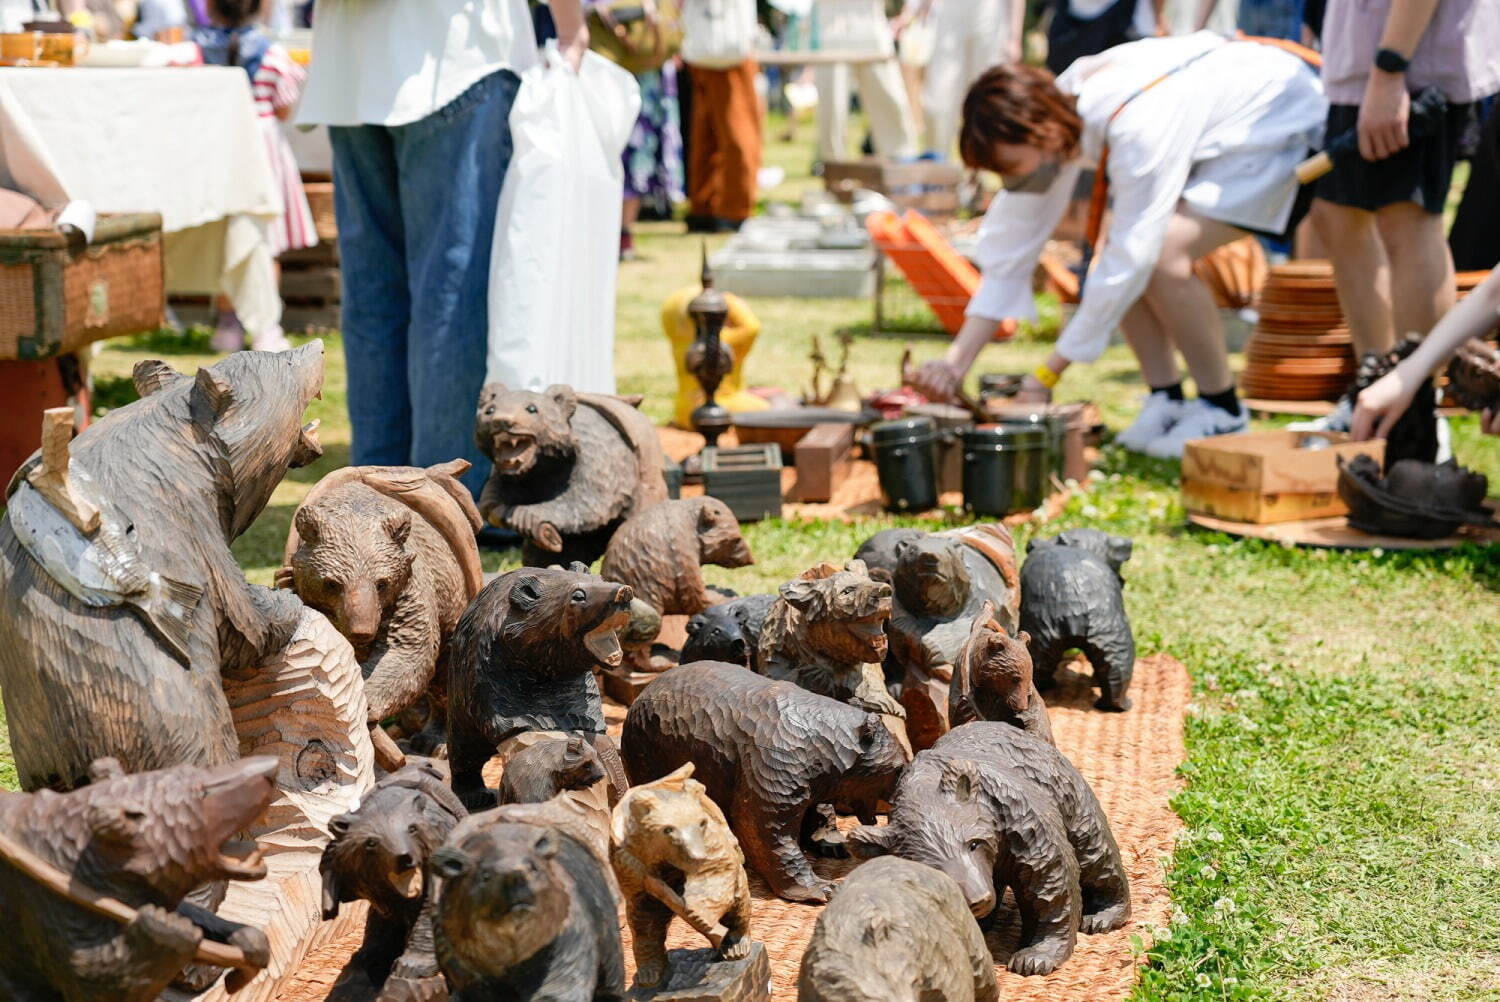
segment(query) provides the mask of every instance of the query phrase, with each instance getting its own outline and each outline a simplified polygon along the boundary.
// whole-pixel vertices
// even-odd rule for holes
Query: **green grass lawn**
[[[1301,551],[1185,530],[1175,466],[1106,450],[1103,468],[1045,531],[1086,524],[1129,534],[1137,541],[1126,596],[1142,655],[1167,650],[1189,665],[1195,692],[1178,810],[1188,827],[1168,876],[1178,912],[1168,930],[1159,931],[1137,994],[1140,999],[1500,999],[1500,669],[1500,552],[1469,549],[1434,555]],[[647,394],[646,412],[661,421],[671,412],[672,364],[657,316],[661,299],[697,274],[698,245],[669,223],[641,226],[639,260],[620,268],[617,359],[621,391]],[[855,345],[852,371],[863,389],[892,385],[905,338],[869,337],[871,306],[863,300],[755,300],[764,331],[748,363],[749,382],[797,389],[807,380],[810,337],[846,328],[864,332]],[[322,419],[326,456],[317,466],[293,472],[234,550],[252,581],[270,583],[295,504],[323,473],[348,461],[342,347],[331,338],[324,396],[311,412]],[[774,520],[745,528],[758,564],[735,572],[709,567],[707,578],[743,590],[770,589],[820,559],[847,556],[867,535],[896,522],[874,517],[855,524]],[[1061,399],[1093,398],[1115,429],[1128,421],[1141,391],[1127,351],[1117,345],[1096,365],[1070,369],[1059,389]],[[205,338],[155,338],[107,344],[93,367],[106,403],[128,400],[128,369],[139,358],[163,353],[187,370],[210,360]],[[1455,421],[1455,446],[1462,461],[1500,479],[1500,441],[1479,437],[1473,418]],[[987,347],[977,371],[1025,371],[1045,356],[1049,346],[1033,342]],[[788,168],[787,194],[808,186],[805,145],[772,144],[768,159]],[[937,355],[946,339],[913,335],[919,357]],[[486,554],[488,569],[515,566],[515,554]]]

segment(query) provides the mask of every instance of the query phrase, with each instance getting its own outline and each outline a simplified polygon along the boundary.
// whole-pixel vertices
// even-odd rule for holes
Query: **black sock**
[[[1174,402],[1182,402],[1184,398],[1181,381],[1165,386],[1150,386],[1151,393],[1165,393],[1168,399]]]
[[[1233,416],[1240,416],[1241,408],[1235,387],[1231,384],[1226,390],[1213,394],[1199,394],[1201,399]]]

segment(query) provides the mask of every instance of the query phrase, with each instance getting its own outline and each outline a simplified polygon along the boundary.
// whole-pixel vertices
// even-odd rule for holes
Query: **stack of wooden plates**
[[[1341,395],[1353,378],[1357,367],[1350,333],[1338,301],[1330,262],[1319,260],[1304,260],[1273,266],[1254,301],[1260,319],[1246,349],[1247,364],[1240,381],[1241,392],[1248,397],[1272,400],[1332,400]]]

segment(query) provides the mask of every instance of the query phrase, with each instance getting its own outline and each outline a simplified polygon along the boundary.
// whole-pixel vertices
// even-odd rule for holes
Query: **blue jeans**
[[[399,126],[364,125],[329,129],[334,158],[336,210],[344,281],[342,311],[353,465],[432,465],[463,456],[475,465],[463,481],[477,497],[490,468],[475,444],[475,411],[486,367],[488,320],[487,300],[493,233],[500,190],[513,152],[508,116],[521,81],[514,73],[501,70],[482,79],[442,109],[416,122]]]

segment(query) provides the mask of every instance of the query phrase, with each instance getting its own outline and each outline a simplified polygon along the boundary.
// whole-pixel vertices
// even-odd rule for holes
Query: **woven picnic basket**
[[[92,244],[71,251],[63,234],[55,230],[0,230],[0,360],[42,359],[70,352],[96,340],[153,329],[161,325],[165,303],[161,222],[158,214],[122,214],[100,216]]]

